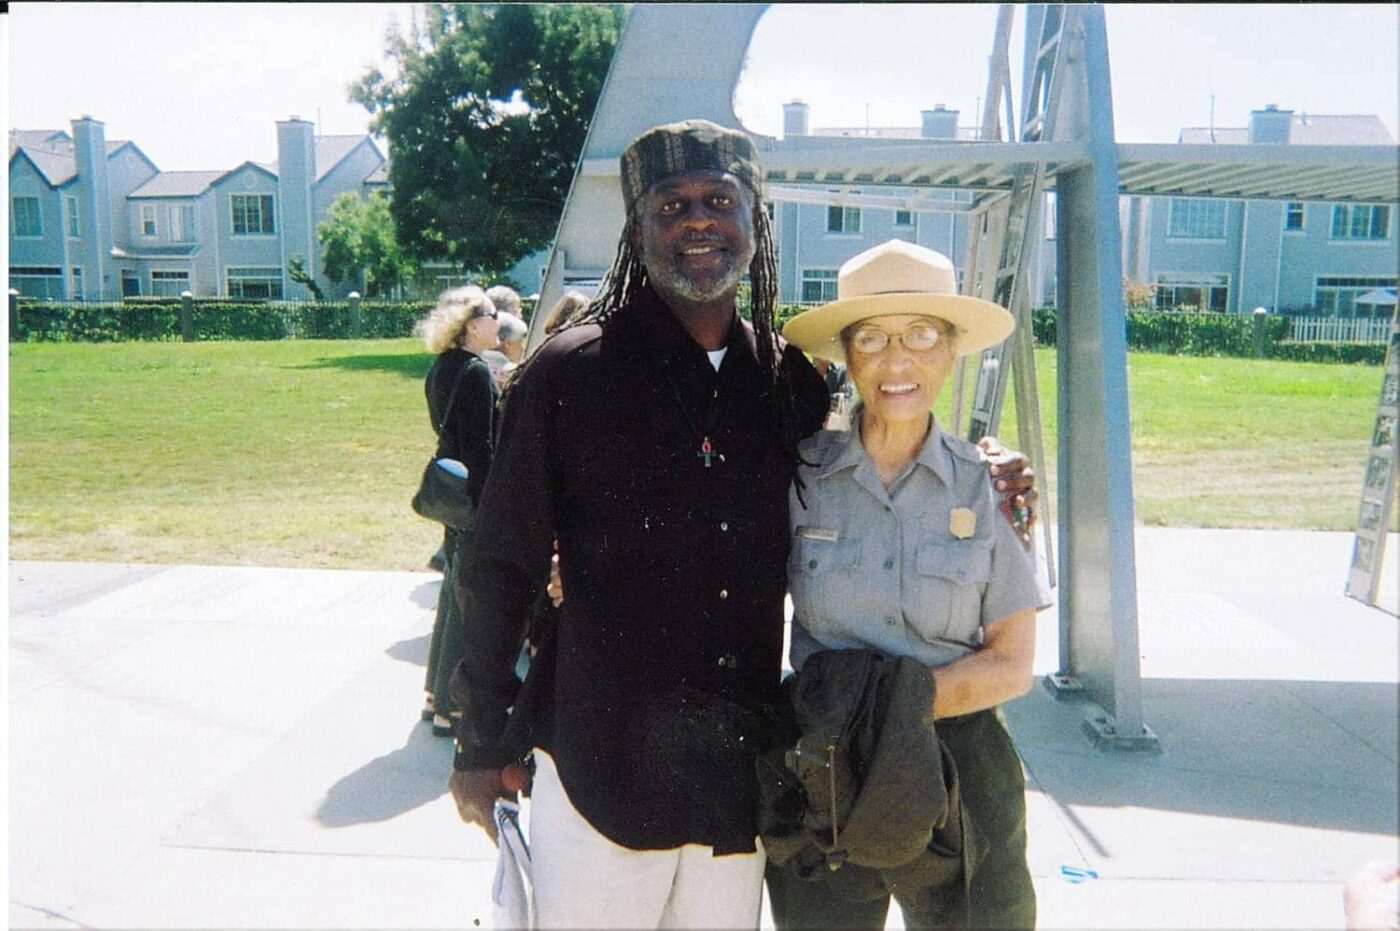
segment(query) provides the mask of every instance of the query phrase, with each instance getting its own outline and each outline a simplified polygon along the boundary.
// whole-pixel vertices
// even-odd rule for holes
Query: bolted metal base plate
[[[1084,700],[1088,697],[1084,685],[1074,676],[1063,673],[1056,673],[1045,676],[1042,682],[1046,690],[1058,701],[1079,701]]]
[[[1112,718],[1101,710],[1096,710],[1087,715],[1083,723],[1083,729],[1096,748],[1104,751],[1162,753],[1160,741],[1147,725],[1142,725],[1141,731],[1135,734],[1121,733]]]

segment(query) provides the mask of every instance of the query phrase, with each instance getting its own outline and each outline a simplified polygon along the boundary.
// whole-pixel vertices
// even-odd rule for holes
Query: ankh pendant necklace
[[[699,443],[698,450],[695,454],[696,458],[703,460],[705,469],[712,468],[715,459],[722,463],[726,462],[724,455],[715,449],[711,436],[716,433],[722,419],[727,410],[728,394],[721,399],[719,388],[713,389],[711,409],[704,429],[700,429],[692,417],[670,372],[669,366],[664,366],[665,376],[671,387],[673,396],[686,425]]]

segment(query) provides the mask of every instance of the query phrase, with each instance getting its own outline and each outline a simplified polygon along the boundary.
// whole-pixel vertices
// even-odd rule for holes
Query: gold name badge
[[[966,508],[957,508],[952,510],[950,514],[949,529],[951,534],[958,539],[969,539],[976,533],[977,517],[973,510]]]

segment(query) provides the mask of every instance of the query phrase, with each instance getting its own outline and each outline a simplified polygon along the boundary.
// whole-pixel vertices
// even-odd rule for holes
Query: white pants
[[[669,850],[636,850],[618,845],[594,829],[567,799],[551,756],[537,749],[530,812],[530,849],[536,921],[540,929],[587,928],[758,928],[765,861],[761,846],[756,853],[715,856],[711,847],[692,844]]]

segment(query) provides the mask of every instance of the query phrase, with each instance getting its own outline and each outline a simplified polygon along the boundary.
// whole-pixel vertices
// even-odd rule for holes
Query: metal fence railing
[[[1391,320],[1378,318],[1292,317],[1290,333],[1288,339],[1293,342],[1374,344],[1388,342]]]

